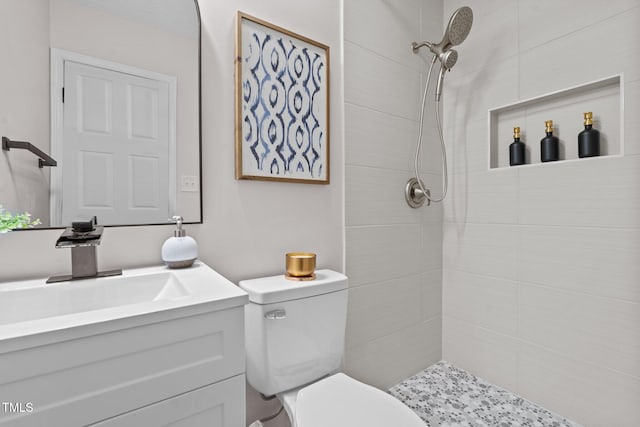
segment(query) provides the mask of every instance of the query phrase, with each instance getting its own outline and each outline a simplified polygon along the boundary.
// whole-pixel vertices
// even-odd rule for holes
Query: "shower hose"
[[[419,160],[422,147],[422,141],[424,122],[424,117],[427,94],[432,72],[437,56],[434,55],[430,65],[422,99],[420,119],[418,139],[416,146],[414,165],[414,170],[416,175],[418,186],[425,196],[430,202],[442,202],[446,196],[448,189],[448,175],[446,154],[446,150],[443,135],[442,125],[439,111],[440,101],[436,96],[435,105],[435,113],[442,154],[442,167],[443,185],[441,197],[437,198],[430,195],[424,187],[420,178],[419,164]]]

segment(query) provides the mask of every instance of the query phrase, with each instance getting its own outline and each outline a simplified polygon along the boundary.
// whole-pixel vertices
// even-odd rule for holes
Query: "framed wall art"
[[[236,105],[235,129],[236,137],[236,179],[246,179],[328,184],[330,179],[329,156],[329,64],[330,54],[328,46],[238,11],[236,50]]]

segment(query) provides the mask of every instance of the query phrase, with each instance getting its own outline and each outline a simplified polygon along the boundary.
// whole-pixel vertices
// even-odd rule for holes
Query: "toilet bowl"
[[[352,427],[356,426],[377,427],[424,427],[425,423],[411,410],[394,397],[380,390],[356,380],[342,373],[338,373],[304,387],[279,394],[278,397],[283,404],[290,418],[292,427]]]
[[[339,372],[344,352],[344,343],[346,324],[348,284],[346,276],[330,270],[318,270],[315,280],[298,282],[285,279],[284,275],[241,281],[239,286],[248,293],[250,302],[245,308],[245,339],[247,380],[254,389],[266,396],[276,395],[284,406],[293,427],[424,427],[424,422],[410,409],[389,394]]]

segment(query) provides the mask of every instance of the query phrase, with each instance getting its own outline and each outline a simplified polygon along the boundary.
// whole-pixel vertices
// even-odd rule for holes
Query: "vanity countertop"
[[[7,351],[92,335],[241,306],[248,302],[247,293],[202,262],[196,261],[192,267],[184,269],[169,269],[164,266],[158,266],[125,270],[121,276],[106,277],[49,284],[45,284],[46,278],[0,283],[0,353]]]

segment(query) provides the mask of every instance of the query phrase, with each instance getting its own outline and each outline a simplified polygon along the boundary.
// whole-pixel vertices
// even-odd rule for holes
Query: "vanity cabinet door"
[[[177,396],[107,420],[92,424],[93,427],[130,427],[170,425],[174,427],[245,427],[245,375],[241,374],[220,382],[191,391]]]

